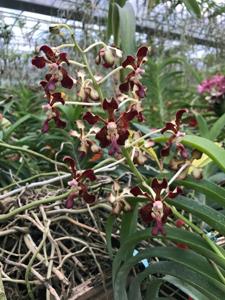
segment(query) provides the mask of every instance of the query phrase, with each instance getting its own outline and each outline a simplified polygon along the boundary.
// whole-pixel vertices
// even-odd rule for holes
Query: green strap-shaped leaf
[[[138,280],[132,280],[129,286],[128,299],[129,300],[143,300],[142,297],[141,293],[140,284],[140,283],[136,281]]]
[[[144,259],[149,259],[154,257],[163,258],[175,261],[185,265],[187,267],[191,268],[197,272],[201,273],[207,277],[212,279],[213,281],[216,280],[215,283],[220,288],[225,291],[225,285],[221,285],[221,283],[217,273],[207,260],[206,258],[198,254],[191,250],[184,250],[179,248],[171,247],[163,247],[159,246],[161,247],[156,247],[144,250],[140,252],[135,256],[132,257],[125,262],[120,269],[117,276],[117,278],[122,271],[127,276],[131,268],[133,268],[136,264],[140,262]]]
[[[117,3],[122,7],[126,4],[127,0],[115,0],[116,4]]]
[[[209,135],[209,139],[214,140],[216,140],[219,135],[225,128],[225,113],[215,122],[210,130]]]
[[[169,262],[163,261],[165,262],[161,262],[155,263],[146,269],[146,270],[139,274],[137,279],[140,283],[149,275],[158,273],[161,274],[170,275],[179,278],[183,281],[188,283],[194,287],[211,300],[217,300],[224,299],[224,290],[223,292],[224,285],[221,284],[222,289],[217,288],[212,282],[212,281],[203,275],[187,268],[183,265],[179,263],[173,262]],[[118,298],[118,300],[123,300],[121,299]]]
[[[180,279],[173,276],[167,275],[163,277],[163,281],[164,280],[172,284],[188,295],[190,297],[194,299],[192,300],[209,300],[203,294],[196,289],[194,288],[189,284]]]
[[[108,14],[107,23],[107,39],[109,40],[113,32],[112,25],[113,8],[113,1],[111,0],[109,2]]]
[[[121,245],[126,241],[129,236],[136,232],[137,228],[138,210],[138,202],[137,202],[132,205],[132,211],[126,212],[123,214],[122,219],[120,234],[120,241]]]
[[[208,138],[209,138],[209,129],[207,123],[205,119],[202,115],[198,114],[196,114],[196,118],[198,123],[199,130],[201,137]]]
[[[110,0],[109,3],[108,15],[107,22],[107,39],[111,39],[110,38],[113,33],[114,39],[114,44],[117,46],[119,46],[119,25],[120,27],[119,16],[118,7],[115,6],[115,4],[117,4],[122,8],[125,4],[127,0]]]
[[[201,220],[205,222],[213,228],[217,230],[222,234],[225,235],[225,216],[219,212],[212,208],[204,204],[203,204],[196,200],[181,196],[179,196],[175,199],[171,200],[168,199],[167,202],[172,205],[180,209],[184,209],[185,211],[190,212]]]
[[[176,181],[178,185],[183,185],[183,186],[188,188],[193,189],[204,194],[209,201],[213,203],[215,202],[225,208],[225,189],[207,180],[195,180],[190,177],[184,180]]]
[[[160,288],[162,284],[164,281],[162,279],[156,278],[153,277],[149,283],[147,287],[144,300],[155,299],[158,297]]]
[[[182,1],[186,7],[188,11],[192,14],[196,15],[197,17],[201,17],[201,11],[197,1],[195,0],[182,0]]]
[[[135,53],[136,46],[135,44],[135,40],[136,22],[135,15],[133,7],[131,3],[127,2],[123,7],[115,3],[115,8],[116,6],[118,11],[119,17],[119,29],[120,35],[121,47],[124,53],[124,55],[130,55]]]
[[[113,2],[112,9],[112,30],[113,38],[115,46],[119,47],[120,45],[119,39],[120,25],[120,18],[118,8],[116,4],[114,3]]]
[[[118,295],[122,294],[125,295],[123,291],[126,287],[126,280],[129,273],[132,268],[139,262],[143,259],[149,259],[153,257],[156,257],[168,259],[180,264],[185,268],[189,269],[202,276],[209,285],[208,290],[203,292],[206,295],[210,294],[213,290],[218,292],[214,295],[220,295],[225,292],[225,286],[220,280],[216,272],[207,260],[206,258],[189,250],[183,250],[178,248],[170,247],[155,247],[150,249],[147,249],[141,252],[136,256],[131,258],[123,264],[118,273],[116,279],[114,288],[115,292],[115,299],[119,299]],[[142,272],[137,276],[143,279],[146,278],[142,276]],[[203,288],[199,283],[198,289],[203,290]],[[142,280],[137,279],[140,284]],[[147,269],[151,269],[151,266]],[[135,282],[134,285],[138,285]]]
[[[217,145],[213,142],[207,139],[200,137],[192,135],[187,135],[182,138],[181,143],[194,149],[196,149],[208,155],[219,167],[225,171],[225,150]]]
[[[132,206],[132,210],[129,212],[125,212],[122,217],[121,227],[120,232],[120,244],[123,245],[127,239],[135,233],[137,229],[138,211],[138,202],[135,202],[131,204]],[[124,250],[124,255],[126,255],[126,259],[133,255],[134,247],[132,248],[131,246],[131,248]]]
[[[113,226],[116,219],[116,216],[114,215],[110,215],[108,218],[105,229],[106,235],[107,247],[109,255],[111,259],[113,258],[113,254],[112,247],[111,238]]]
[[[6,130],[4,131],[4,135],[3,139],[6,140],[10,137],[13,132],[22,124],[24,124],[22,123],[29,121],[27,120],[34,117],[30,114],[28,114],[24,116],[18,120]]]
[[[208,244],[199,236],[196,234],[182,229],[174,228],[169,227],[165,226],[166,233],[166,240],[171,240],[178,243],[183,243],[198,253],[204,256],[213,261],[225,270],[225,260],[220,257],[212,251]],[[113,270],[112,274],[113,278],[113,282],[114,282],[118,271],[121,265],[125,261],[126,255],[125,256],[127,249],[132,249],[140,242],[147,239],[151,238],[151,229],[147,229],[145,230],[136,232],[131,236],[126,241],[118,251],[113,261]],[[225,255],[225,251],[220,247],[220,251]],[[165,239],[165,236],[158,236],[158,238]]]

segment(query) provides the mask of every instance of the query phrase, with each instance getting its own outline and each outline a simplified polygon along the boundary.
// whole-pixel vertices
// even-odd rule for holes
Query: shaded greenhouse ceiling
[[[203,17],[202,19],[197,19],[191,16],[179,5],[172,11],[169,3],[159,5],[149,12],[143,4],[143,0],[139,1],[132,0],[132,4],[139,7],[135,9],[137,12],[137,31],[148,35],[177,40],[184,39],[188,40],[190,43],[208,46],[218,48],[224,48],[225,44],[224,36],[225,22],[225,16],[212,18]],[[3,7],[25,11],[33,12],[50,16],[56,16],[72,20],[83,21],[84,16],[89,10],[92,14],[92,18],[86,18],[85,23],[91,22],[94,24],[105,25],[106,21],[108,1],[104,0],[95,1],[67,0],[9,0],[0,0],[0,6]],[[85,11],[82,9],[85,3]]]

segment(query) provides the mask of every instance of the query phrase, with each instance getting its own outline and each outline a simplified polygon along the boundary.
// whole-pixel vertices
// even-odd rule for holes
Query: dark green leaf
[[[224,131],[225,127],[225,114],[224,114],[215,122],[210,130],[209,135],[209,139],[214,140],[216,140],[218,136],[219,136],[222,131]]]
[[[189,247],[194,250],[198,253],[210,259],[220,266],[225,270],[225,261],[213,252],[209,246],[201,237],[196,234],[182,229],[174,228],[169,227],[165,226],[166,232],[166,239],[174,241],[174,242],[186,244]],[[126,241],[119,250],[116,255],[113,262],[113,283],[117,273],[119,269],[121,264],[125,261],[126,255],[126,251],[129,249],[133,249],[140,241],[145,240],[151,238],[151,229],[147,229],[142,231],[138,231],[131,236]],[[221,248],[220,250],[225,256],[225,251]],[[164,239],[164,236],[158,236],[158,238]]]
[[[196,149],[208,155],[219,167],[225,171],[225,150],[220,147],[213,142],[207,139],[200,137],[192,135],[187,135],[183,137],[181,141],[184,145],[191,147],[194,149]]]
[[[212,280],[201,274],[187,268],[183,265],[179,263],[173,262],[169,262],[163,261],[165,262],[161,262],[155,263],[151,266],[141,273],[139,275],[138,281],[141,282],[148,276],[151,274],[164,274],[173,276],[178,278],[194,287],[211,300],[216,300],[223,299],[224,295],[224,285],[221,284],[219,289],[216,284],[212,283]]]
[[[184,180],[177,181],[177,183],[191,189],[193,189],[204,194],[209,201],[213,203],[214,202],[218,203],[219,204],[225,208],[225,189],[207,180],[198,180],[192,179],[191,177]]]
[[[132,211],[129,212],[125,212],[122,217],[121,227],[120,234],[120,244],[123,245],[127,239],[135,233],[137,229],[138,210],[138,202],[134,202],[136,203],[132,204]],[[126,256],[126,258],[132,256],[134,250],[134,246],[133,248],[130,248],[124,251],[124,253]]]
[[[110,258],[112,259],[113,257],[112,247],[111,238],[112,233],[113,225],[116,219],[116,216],[112,215],[111,214],[108,218],[106,225],[106,226],[105,230],[106,234],[107,247]]]
[[[172,205],[173,205],[178,208],[183,209],[188,212],[190,212],[201,220],[205,222],[213,228],[219,231],[221,235],[222,234],[225,235],[225,216],[219,212],[212,208],[204,204],[203,204],[196,200],[181,196],[179,196],[175,199],[171,200],[167,199],[167,202]]]
[[[192,14],[196,15],[197,17],[201,17],[201,11],[197,1],[195,0],[182,0],[182,1],[185,5],[188,11]]]
[[[120,7],[123,7],[127,1],[128,0],[116,0],[114,1],[120,5]]]
[[[124,55],[131,55],[135,53],[136,46],[135,44],[135,40],[136,22],[135,15],[132,4],[128,2],[122,7],[121,7],[117,4],[115,4],[115,8],[116,6],[119,14],[119,29],[120,35],[121,47],[124,53]]]
[[[120,24],[120,18],[118,9],[118,5],[117,5],[114,3],[113,2],[112,9],[112,30],[113,38],[115,46],[119,47],[120,46],[119,44],[119,40]]]
[[[4,133],[4,140],[6,140],[10,137],[13,132],[15,132],[18,127],[25,122],[29,121],[27,120],[33,117],[31,114],[28,114],[24,116],[17,121],[7,129]]]
[[[205,296],[196,289],[194,288],[189,284],[180,279],[173,276],[167,275],[163,277],[163,281],[164,280],[172,284],[188,295],[190,295],[188,296],[194,299],[192,300],[209,300]]]
[[[128,300],[142,300],[142,297],[140,287],[140,283],[133,279],[130,283],[129,288],[128,296]]]
[[[108,15],[107,22],[107,39],[109,40],[113,32],[112,27],[112,23],[113,9],[113,5],[112,0],[110,0],[109,3]]]
[[[164,258],[172,260],[174,264],[178,263],[180,267],[182,266],[184,272],[195,274],[195,278],[201,278],[201,280],[197,280],[194,282],[188,282],[194,286],[204,294],[204,295],[209,296],[211,293],[216,296],[225,293],[225,285],[219,281],[218,275],[214,269],[204,257],[197,254],[192,251],[180,249],[172,247],[155,247],[150,249],[145,250],[136,256],[131,258],[127,261],[124,264],[120,269],[117,274],[114,288],[115,294],[114,293],[115,299],[119,299],[123,300],[127,299],[125,289],[126,291],[126,280],[130,270],[133,267],[144,258],[148,259],[150,258],[157,257]],[[152,267],[154,270],[155,263],[150,265],[146,270],[141,273],[137,275],[136,279],[140,284],[146,277],[146,275],[150,273],[153,274]],[[165,273],[160,270],[157,272],[159,273],[173,275],[176,277],[180,278],[178,274],[170,273],[169,269]],[[209,284],[207,289],[205,283]],[[124,295],[121,299],[119,295]],[[132,283],[136,285],[138,284]]]
[[[147,287],[146,293],[145,294],[145,298],[143,299],[147,300],[152,299],[156,299],[158,297],[160,288],[163,282],[163,280],[161,279],[156,278],[152,277]]]
[[[200,114],[196,114],[196,118],[198,123],[199,130],[201,137],[208,138],[209,136],[209,129],[205,118],[201,115]]]

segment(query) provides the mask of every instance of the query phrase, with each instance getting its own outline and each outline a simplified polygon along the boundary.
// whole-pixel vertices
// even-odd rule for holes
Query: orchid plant
[[[190,296],[195,299],[220,299],[225,293],[225,257],[224,250],[213,242],[201,228],[198,221],[192,220],[190,213],[211,225],[213,217],[204,208],[195,201],[195,191],[189,196],[189,189],[207,194],[207,183],[197,183],[195,178],[188,176],[189,172],[195,161],[201,158],[202,152],[206,153],[220,168],[225,169],[223,150],[208,140],[185,134],[188,129],[184,120],[191,116],[186,108],[181,108],[171,122],[166,122],[162,128],[151,128],[146,124],[142,105],[147,93],[147,88],[141,83],[144,72],[144,65],[150,54],[150,48],[144,45],[139,48],[135,56],[129,55],[125,57],[119,48],[101,42],[97,42],[82,50],[75,38],[73,31],[68,25],[54,25],[59,30],[68,30],[72,42],[54,47],[43,45],[39,48],[39,52],[32,60],[32,64],[39,69],[48,69],[44,79],[39,83],[45,94],[46,104],[42,106],[46,114],[46,118],[41,131],[46,134],[51,128],[53,123],[60,128],[67,128],[67,122],[63,119],[60,109],[61,105],[80,105],[84,108],[79,120],[74,120],[74,128],[69,134],[79,140],[78,151],[81,159],[91,153],[93,166],[79,171],[75,157],[66,156],[64,160],[72,175],[68,183],[69,195],[65,203],[66,208],[73,208],[79,198],[91,205],[97,201],[107,200],[112,208],[112,214],[107,221],[106,232],[109,252],[113,260],[113,276],[114,298],[118,300],[133,299],[142,299],[143,281],[151,274],[161,274],[160,277],[149,277],[149,287],[145,299],[158,299],[160,285],[164,280],[174,282],[176,277],[184,281],[180,288],[189,287]],[[158,246],[151,250],[147,249],[135,257],[131,254],[142,240],[150,238],[154,241],[160,239],[164,241],[164,246]],[[127,277],[134,265],[145,257],[151,261],[150,266],[143,272],[131,276],[133,284],[127,289]],[[115,252],[111,243],[111,232],[117,218],[122,219],[121,228],[120,249]],[[108,185],[109,192],[95,193],[94,185],[102,175],[107,174],[110,178]],[[225,206],[225,198],[221,187],[213,185],[211,191],[215,189],[221,205]],[[60,49],[72,48],[80,57],[81,62],[71,60],[67,52]],[[129,180],[120,181],[121,177],[111,171],[128,169]],[[76,89],[77,101],[68,101],[67,90]],[[99,50],[94,64],[88,55],[94,48]],[[225,227],[220,221],[211,227],[225,233]],[[145,224],[148,229],[140,230],[137,222]],[[112,87],[110,95],[105,85],[110,82]],[[159,262],[155,262],[154,257],[162,258]],[[76,77],[70,75],[72,67]],[[207,267],[211,271],[209,276]],[[196,275],[195,280],[190,278]]]

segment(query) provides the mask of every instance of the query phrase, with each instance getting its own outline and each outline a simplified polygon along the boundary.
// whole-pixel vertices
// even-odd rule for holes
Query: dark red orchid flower
[[[54,104],[58,102],[64,104],[65,102],[65,100],[63,98],[62,93],[58,92],[57,93],[49,94],[47,100],[48,100],[48,104],[47,105],[43,105],[43,109],[46,111],[47,115],[47,119],[46,119],[42,128],[42,132],[44,133],[48,132],[49,128],[49,122],[53,119],[55,123],[58,128],[65,128],[67,123],[60,119],[60,112],[55,106],[54,108]]]
[[[178,152],[182,157],[186,159],[188,157],[188,153],[184,146],[176,140],[180,137],[184,135],[182,134],[184,133],[180,132],[180,127],[182,122],[182,118],[183,114],[188,112],[188,110],[186,109],[182,109],[178,111],[177,110],[175,121],[166,123],[165,127],[161,130],[161,132],[162,134],[166,132],[167,131],[172,132],[172,134],[166,143],[161,151],[161,155],[163,156],[167,156],[169,155],[172,144],[175,142],[176,148]]]
[[[142,192],[142,190],[137,186],[132,188],[130,192],[135,196],[141,195],[148,199],[151,202],[143,206],[140,210],[140,214],[144,222],[148,224],[153,221],[155,224],[152,230],[152,235],[156,236],[160,233],[165,235],[165,231],[162,224],[166,223],[167,219],[171,212],[170,208],[168,208],[164,203],[165,198],[175,198],[180,192],[181,194],[181,189],[178,187],[172,191],[168,191],[168,181],[164,178],[161,182],[156,178],[154,178],[151,183],[151,187],[154,193],[153,195],[146,192]],[[162,193],[164,190],[166,193],[164,196]]]
[[[44,45],[40,47],[40,51],[44,52],[44,56],[35,56],[32,60],[32,64],[36,67],[40,69],[44,68],[47,64],[49,66],[50,70],[50,72],[45,76],[45,80],[40,82],[46,93],[47,97],[48,97],[50,93],[56,89],[56,84],[60,81],[62,87],[70,89],[73,87],[73,79],[69,76],[67,71],[66,69],[62,67],[62,63],[67,63],[65,64],[69,65],[68,56],[67,58],[67,53],[63,52],[60,53],[54,50],[48,46]]]
[[[75,198],[79,197],[83,198],[84,201],[89,204],[93,203],[95,200],[95,196],[89,193],[87,185],[83,183],[87,178],[91,181],[97,180],[93,170],[92,169],[88,169],[80,173],[77,172],[75,161],[69,156],[64,156],[64,161],[69,165],[71,173],[73,177],[73,179],[72,180],[68,182],[68,184],[71,188],[71,192],[68,198],[67,197],[66,206],[68,208],[72,208],[74,203]]]
[[[145,88],[139,80],[144,72],[144,71],[141,67],[141,65],[147,61],[148,47],[144,46],[143,46],[139,48],[137,52],[136,57],[132,56],[129,55],[122,64],[122,67],[125,68],[129,66],[133,69],[132,70],[127,76],[124,83],[122,83],[119,87],[119,88],[122,93],[126,93],[130,91],[132,91],[136,94],[138,98],[144,98],[146,95],[146,86]]]
[[[39,50],[43,52],[45,56],[35,56],[32,60],[32,64],[38,68],[43,68],[48,64],[57,63],[55,64],[59,65],[63,62],[64,62],[68,65],[69,65],[68,56],[67,58],[67,53],[64,52],[58,53],[48,46],[46,45],[42,45]]]
[[[113,155],[116,153],[120,153],[120,146],[124,145],[126,141],[129,136],[129,124],[132,119],[138,114],[137,111],[131,108],[129,111],[120,113],[117,119],[114,112],[118,109],[118,103],[113,97],[109,102],[106,98],[103,102],[103,108],[108,114],[107,120],[88,112],[82,118],[87,121],[91,126],[99,121],[103,121],[104,125],[98,132],[96,135],[96,139],[100,141],[100,146],[104,148],[109,146],[109,155]]]
[[[66,122],[62,121],[60,117],[60,113],[58,109],[47,104],[43,106],[44,110],[48,111],[47,112],[47,118],[44,123],[42,128],[42,132],[44,133],[48,132],[49,128],[49,122],[52,120],[54,120],[56,127],[61,128],[65,128],[66,126]]]

